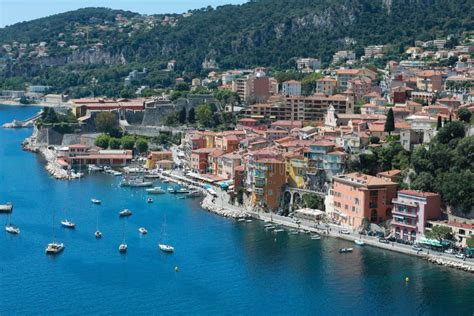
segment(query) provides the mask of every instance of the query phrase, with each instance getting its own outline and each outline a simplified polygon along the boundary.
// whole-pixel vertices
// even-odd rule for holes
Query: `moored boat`
[[[98,230],[97,230],[94,235],[95,235],[95,238],[98,239],[102,238],[102,233]]]
[[[119,245],[119,252],[121,253],[125,253],[127,252],[127,248],[128,248],[127,244],[123,243]]]
[[[149,181],[145,181],[142,179],[127,180],[125,179],[120,182],[120,186],[127,187],[151,187],[153,184],[153,182]]]
[[[153,199],[151,198],[147,198],[147,203],[153,203]]]
[[[101,204],[101,200],[100,200],[93,198],[92,197],[91,202],[94,204]]]
[[[354,240],[354,243],[359,246],[364,246],[365,244],[365,242],[359,239],[355,239],[357,240]]]
[[[62,243],[58,243],[52,242],[51,244],[50,242],[45,250],[45,253],[53,255],[58,254],[64,250],[64,244]]]
[[[11,234],[17,235],[20,234],[20,230],[17,226],[10,224],[9,224],[5,226],[5,231]]]
[[[338,252],[343,253],[348,253],[353,251],[353,248],[342,248],[338,250],[340,251]]]
[[[163,244],[159,244],[159,248],[161,251],[170,253],[174,252],[174,247],[170,246],[172,245]]]
[[[143,227],[141,227],[138,229],[139,233],[144,235],[148,233],[147,229]]]
[[[146,188],[146,192],[149,194],[162,194],[166,193],[166,191],[162,189],[162,188],[158,186],[159,187],[155,187],[147,189]]]
[[[61,225],[66,228],[73,229],[75,228],[75,223],[66,219],[62,220],[61,221]]]
[[[321,238],[321,236],[317,234],[315,234],[310,237],[312,240],[320,240]]]
[[[131,216],[132,214],[132,213],[129,209],[125,209],[119,212],[119,216],[122,217]]]

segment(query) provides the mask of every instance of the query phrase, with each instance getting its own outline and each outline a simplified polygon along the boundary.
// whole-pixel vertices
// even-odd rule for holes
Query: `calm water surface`
[[[21,151],[20,142],[31,133],[30,129],[0,130],[0,202],[13,201],[15,208],[11,220],[21,228],[21,236],[12,236],[0,230],[0,314],[231,314],[404,314],[471,315],[474,311],[474,275],[432,265],[411,257],[368,247],[355,249],[352,254],[340,255],[338,249],[353,244],[336,239],[310,240],[308,236],[289,236],[285,233],[276,236],[264,230],[262,223],[239,223],[202,211],[197,200],[180,200],[169,194],[154,197],[155,203],[147,204],[144,189],[119,188],[119,178],[100,174],[90,175],[81,180],[69,182],[53,180],[44,169],[44,163],[37,155]],[[38,108],[0,106],[0,123],[28,117],[37,112]],[[176,252],[169,256],[158,251],[157,244],[165,217],[169,242],[175,246]],[[47,257],[43,251],[54,236],[57,241],[64,242],[67,248],[58,257]],[[73,231],[60,228],[59,220],[66,217],[76,222],[77,228]],[[129,250],[125,256],[117,253],[124,229]],[[134,215],[127,219],[119,219],[118,212],[123,208],[130,208]],[[104,237],[100,240],[94,239],[97,215]],[[141,226],[148,228],[149,234],[141,237],[137,230]],[[99,206],[90,204],[92,196],[101,199],[103,204]],[[0,214],[0,225],[4,225],[9,217]],[[404,280],[407,275],[411,281],[407,285]],[[180,268],[178,274],[173,270],[176,265]]]

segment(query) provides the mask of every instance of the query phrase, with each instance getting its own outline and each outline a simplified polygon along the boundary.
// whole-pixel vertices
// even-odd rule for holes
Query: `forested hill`
[[[127,61],[148,61],[154,59],[175,59],[189,68],[198,69],[205,58],[214,58],[221,67],[286,64],[294,56],[321,56],[327,61],[334,51],[349,46],[360,50],[366,44],[380,44],[411,45],[414,39],[428,40],[441,36],[474,29],[474,1],[469,0],[258,0],[241,5],[230,5],[194,11],[192,16],[185,18],[179,15],[175,26],[157,24],[153,27],[135,30],[132,36],[112,29],[106,32],[93,28],[89,35],[91,41],[96,37],[111,50],[123,53]],[[112,24],[117,13],[129,19],[138,15],[131,12],[94,8],[87,8],[13,25],[0,30],[0,42],[17,41],[35,42],[56,40],[59,33],[77,32],[77,27],[83,25],[96,26],[104,22]]]

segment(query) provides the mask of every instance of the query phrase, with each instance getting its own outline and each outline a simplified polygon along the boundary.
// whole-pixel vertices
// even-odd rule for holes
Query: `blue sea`
[[[19,314],[199,314],[292,315],[296,314],[407,315],[472,315],[474,311],[474,275],[430,264],[413,257],[369,247],[356,248],[352,254],[338,254],[338,248],[354,245],[345,241],[334,239],[311,240],[305,235],[273,234],[264,230],[262,222],[240,223],[208,213],[200,208],[198,200],[183,200],[169,194],[154,196],[155,203],[147,205],[145,189],[119,188],[119,178],[102,174],[87,175],[84,179],[68,182],[54,180],[47,174],[41,157],[22,150],[20,145],[23,139],[31,134],[31,129],[0,129],[0,203],[12,201],[15,208],[10,220],[21,228],[20,236],[12,236],[0,230],[0,315]],[[32,116],[39,108],[0,106],[0,124]],[[168,242],[175,247],[175,253],[170,255],[160,252],[157,246],[165,219]],[[55,257],[45,256],[44,249],[54,236],[55,241],[66,243],[64,252]],[[75,231],[60,228],[60,220],[66,217],[77,224]],[[118,213],[123,207],[132,210],[134,215],[126,219],[119,218]],[[124,256],[117,251],[124,235],[129,248]],[[104,238],[96,240],[94,236],[97,218]],[[142,236],[137,232],[140,225],[148,228],[148,235]],[[94,197],[102,200],[102,205],[93,205],[89,200]],[[7,222],[9,216],[2,214],[0,220],[1,227]]]

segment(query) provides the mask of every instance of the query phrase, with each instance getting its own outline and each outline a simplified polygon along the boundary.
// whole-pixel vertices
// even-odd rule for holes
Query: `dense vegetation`
[[[117,13],[132,20],[145,18],[131,12],[96,8],[82,9],[15,25],[0,29],[0,44],[14,41],[30,43],[44,41],[48,43],[50,57],[38,60],[24,59],[5,68],[0,78],[4,87],[11,83],[2,79],[13,78],[17,85],[21,85],[24,78],[31,82],[52,85],[58,89],[75,88],[68,92],[75,96],[90,95],[92,89],[96,94],[119,95],[123,87],[123,78],[133,69],[147,68],[147,74],[132,86],[166,87],[174,83],[174,78],[178,75],[188,78],[202,74],[202,61],[215,60],[220,68],[267,66],[282,69],[294,67],[295,58],[308,56],[319,58],[328,65],[334,52],[341,49],[354,49],[359,56],[363,54],[363,47],[372,44],[389,44],[388,57],[394,56],[416,40],[426,40],[444,37],[449,34],[459,36],[462,32],[474,29],[474,2],[469,0],[394,0],[390,1],[374,0],[255,0],[243,5],[225,5],[215,9],[209,8],[193,11],[190,17],[174,16],[179,20],[175,26],[163,25],[159,22],[164,16],[155,16],[158,22],[152,27],[116,26],[115,17]],[[80,51],[87,51],[88,47],[99,42],[103,44],[102,51],[111,55],[111,63],[62,64],[55,59],[73,54],[67,47],[61,48],[56,44],[60,40],[79,46]],[[177,73],[162,71],[170,59],[177,59]],[[87,32],[87,36],[74,36],[78,31]],[[116,57],[123,58],[126,62],[121,64]],[[96,77],[97,83],[92,86],[91,79]],[[98,29],[98,24],[108,26]]]

